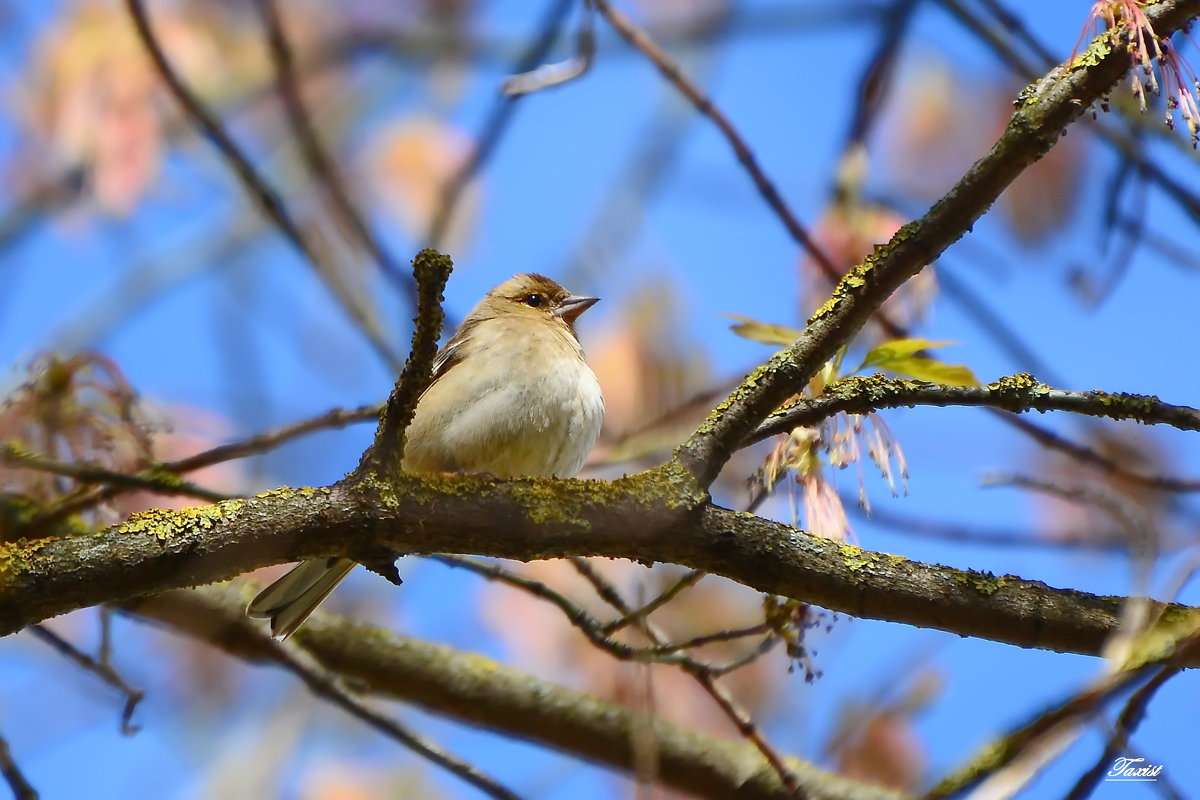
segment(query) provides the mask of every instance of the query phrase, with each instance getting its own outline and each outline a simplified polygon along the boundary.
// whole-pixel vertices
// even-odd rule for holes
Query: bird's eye
[[[537,308],[543,306],[545,303],[545,298],[542,294],[536,293],[531,293],[522,298],[522,302],[532,307]]]

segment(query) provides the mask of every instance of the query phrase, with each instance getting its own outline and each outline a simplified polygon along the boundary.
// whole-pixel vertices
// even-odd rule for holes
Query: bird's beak
[[[569,322],[573,322],[586,310],[599,301],[599,297],[570,295],[560,302],[553,312],[555,315],[563,318]]]

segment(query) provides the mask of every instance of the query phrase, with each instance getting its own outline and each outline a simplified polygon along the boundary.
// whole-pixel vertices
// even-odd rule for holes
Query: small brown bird
[[[578,472],[600,433],[605,404],[596,377],[585,361],[573,324],[599,298],[574,295],[552,280],[539,274],[519,274],[492,289],[469,314],[435,358],[432,381],[420,397],[407,436],[402,468],[406,472],[457,472],[487,473],[500,477],[572,477]],[[291,635],[356,564],[348,558],[307,560],[262,591],[247,607],[249,617],[270,619],[272,635],[282,640]]]

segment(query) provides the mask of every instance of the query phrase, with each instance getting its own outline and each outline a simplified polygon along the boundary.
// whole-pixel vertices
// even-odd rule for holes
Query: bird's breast
[[[416,408],[406,452],[406,469],[456,469],[469,472],[488,472],[502,477],[533,476],[571,477],[578,472],[599,435],[605,405],[597,379],[584,360],[575,337],[535,330],[516,336],[493,336],[485,328],[475,343],[475,347],[432,386]]]

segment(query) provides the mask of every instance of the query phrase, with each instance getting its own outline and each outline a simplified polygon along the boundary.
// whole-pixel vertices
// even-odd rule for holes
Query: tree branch
[[[227,499],[227,495],[211,491],[185,481],[168,472],[154,469],[135,474],[111,470],[96,464],[84,462],[62,462],[33,453],[14,443],[0,444],[0,463],[71,478],[82,484],[104,484],[121,487],[128,490],[141,490],[160,494],[189,496],[212,502]]]
[[[894,621],[1030,647],[1096,655],[1120,622],[1121,599],[1050,587],[1043,583],[922,563],[810,536],[787,525],[710,505],[681,465],[673,463],[612,482],[541,479],[499,481],[472,475],[398,475],[386,483],[375,478],[316,489],[280,489],[250,498],[195,509],[149,511],[94,535],[0,544],[0,635],[77,608],[228,578],[273,563],[338,555],[370,561],[382,551],[414,553],[462,552],[523,560],[574,555],[670,562],[721,575],[755,589],[857,616]],[[1188,606],[1154,604],[1162,614],[1158,629],[1171,632],[1200,621]]]
[[[802,337],[750,375],[678,451],[678,457],[705,487],[711,483],[734,452],[769,414],[809,379],[848,342],[899,286],[939,257],[949,245],[961,238],[1023,170],[1046,154],[1069,124],[1094,103],[1102,99],[1129,69],[1128,53],[1101,36],[1071,67],[1059,67],[1024,90],[1017,101],[1018,106],[1002,136],[962,179],[920,219],[902,227],[888,243],[846,274],[826,303],[813,314]],[[1147,16],[1160,36],[1168,36],[1200,13],[1200,0],[1168,0],[1144,8]]]
[[[886,377],[882,375],[849,378],[830,385],[822,395],[811,399],[802,399],[772,415],[747,438],[747,445],[799,427],[810,427],[838,413],[864,414],[886,408],[925,406],[981,406],[1019,413],[1029,411],[1067,411],[1089,416],[1167,425],[1183,430],[1200,430],[1200,410],[1186,406],[1167,404],[1152,396],[1095,391],[1077,392],[1054,389],[1037,381],[1028,372],[1002,378],[986,386],[974,387],[946,386]]]
[[[443,292],[453,268],[452,259],[432,249],[424,249],[412,261],[417,290],[417,314],[415,318],[410,353],[382,412],[374,441],[364,454],[355,475],[361,479],[367,471],[383,478],[399,473],[403,455],[405,431],[411,421],[421,394],[429,384],[444,321]]]
[[[794,798],[753,747],[701,734],[587,694],[553,685],[477,655],[461,653],[452,648],[399,636],[318,610],[293,639],[327,669],[373,692],[408,702],[467,723],[538,743],[590,761],[631,772],[636,761],[631,731],[650,731],[659,760],[658,778],[664,785],[704,798]],[[278,664],[278,648],[271,647],[241,610],[253,592],[250,583],[240,583],[188,591],[174,591],[125,605],[138,616],[152,618],[246,660]],[[788,760],[809,800],[900,800],[897,794],[831,775],[805,763]]]

